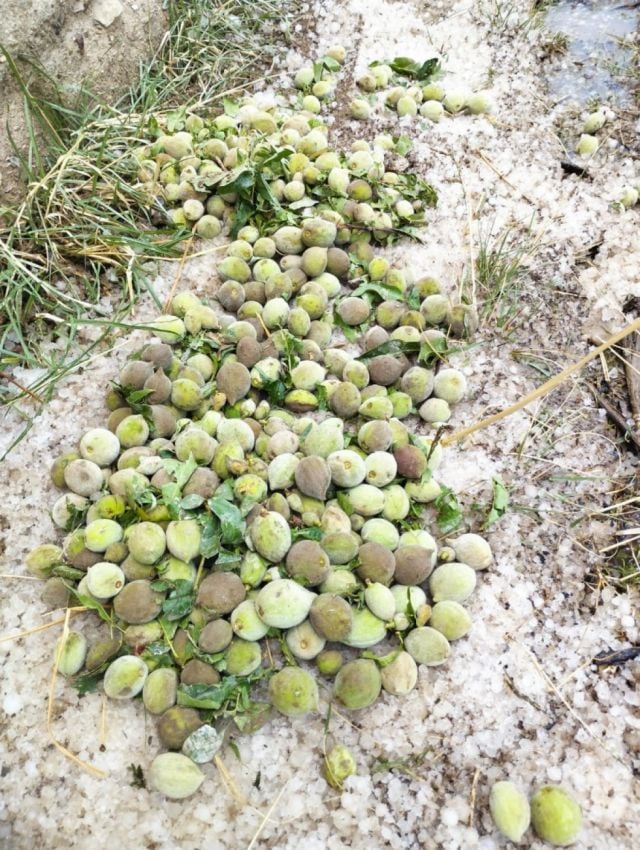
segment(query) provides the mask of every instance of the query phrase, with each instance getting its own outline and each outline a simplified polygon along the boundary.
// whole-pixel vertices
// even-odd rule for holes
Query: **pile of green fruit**
[[[52,521],[66,535],[60,544],[39,545],[25,559],[29,572],[45,580],[44,599],[51,608],[81,603],[105,621],[104,637],[90,645],[80,632],[71,631],[57,651],[58,670],[84,692],[98,685],[113,699],[139,698],[157,721],[158,737],[166,751],[150,768],[151,785],[171,798],[193,794],[205,778],[198,765],[213,759],[227,735],[259,729],[273,709],[292,718],[318,709],[320,688],[348,710],[367,709],[382,692],[402,697],[416,686],[419,665],[440,666],[472,625],[464,605],[493,556],[485,539],[472,533],[439,542],[427,529],[447,488],[437,480],[439,429],[467,391],[464,373],[444,365],[452,336],[463,337],[476,327],[473,311],[444,297],[436,280],[393,267],[372,249],[420,217],[435,193],[416,175],[385,170],[385,156],[398,141],[358,142],[348,156],[329,150],[325,129],[304,114],[262,113],[244,104],[235,119],[225,114],[207,123],[190,116],[187,130],[165,128],[139,165],[157,175],[165,197],[182,197],[173,219],[194,221],[195,233],[210,237],[226,226],[234,237],[216,268],[218,281],[208,302],[185,290],[172,298],[171,311],[150,323],[150,340],[129,359],[107,395],[107,426],[86,431],[77,448],[54,461],[51,478],[64,492],[52,506]]]
[[[200,238],[215,238],[226,226],[234,238],[245,224],[255,225],[261,234],[279,226],[296,225],[307,216],[321,213],[324,219],[336,225],[335,245],[349,245],[355,238],[388,243],[402,235],[416,237],[425,220],[425,210],[436,203],[436,192],[415,173],[385,169],[385,156],[406,154],[411,146],[410,138],[378,134],[372,142],[357,140],[349,153],[332,150],[322,113],[336,95],[337,76],[346,57],[343,48],[333,48],[325,57],[296,73],[294,94],[283,92],[272,102],[249,97],[238,103],[226,98],[223,113],[208,119],[182,110],[150,120],[146,129],[151,140],[132,153],[139,188],[146,192],[150,206],[159,206],[175,226],[192,229]],[[357,83],[367,93],[351,102],[352,117],[370,118],[377,96],[375,89],[395,84],[383,93],[385,104],[400,117],[418,114],[435,122],[445,113],[453,115],[464,111],[478,115],[493,108],[489,96],[481,92],[468,96],[456,90],[447,90],[436,79],[442,72],[435,58],[419,64],[403,57],[387,63],[376,63]]]

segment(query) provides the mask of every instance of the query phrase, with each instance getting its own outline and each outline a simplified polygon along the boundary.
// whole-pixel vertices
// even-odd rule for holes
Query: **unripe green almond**
[[[366,517],[376,516],[374,515],[381,513],[384,507],[384,493],[378,488],[368,484],[361,484],[348,490],[346,494],[349,504],[354,512]]]
[[[344,424],[342,420],[334,418],[326,419],[315,427],[306,437],[303,442],[302,447],[306,456],[317,455],[322,458],[326,458],[334,452],[341,451],[344,447]]]
[[[408,95],[403,95],[398,100],[396,104],[396,111],[400,117],[409,116],[416,116],[418,107],[415,100]]]
[[[433,100],[442,101],[445,95],[445,90],[441,83],[435,82],[431,82],[422,88],[422,93],[424,100]]]
[[[273,705],[278,712],[288,717],[299,717],[317,709],[319,697],[318,689],[315,679],[311,674],[299,667],[286,667],[272,676],[269,682],[269,694]]]
[[[515,843],[519,843],[530,824],[531,815],[529,803],[524,793],[513,783],[509,781],[498,781],[491,787],[489,803],[491,814],[497,829],[507,838]]]
[[[298,389],[308,390],[312,391],[325,379],[326,371],[320,364],[312,361],[301,361],[298,365],[293,368],[290,373],[291,379],[294,387]]]
[[[423,626],[412,630],[406,636],[404,642],[405,649],[414,659],[418,663],[427,666],[438,666],[446,662],[450,652],[450,646],[444,635],[434,629],[427,626]]]
[[[131,624],[123,631],[123,641],[127,646],[134,647],[138,650],[143,649],[151,644],[162,640],[163,636],[162,626],[156,621],[150,621],[150,622]]]
[[[435,123],[440,121],[444,114],[444,108],[441,102],[437,100],[427,100],[421,104],[419,111],[421,116],[426,118]]]
[[[458,113],[465,107],[467,99],[464,93],[459,91],[452,91],[445,94],[443,101],[444,108],[450,113]]]
[[[151,786],[168,798],[179,800],[192,796],[198,789],[206,777],[192,760],[186,756],[179,753],[169,752],[158,755],[151,764],[148,775]]]
[[[248,423],[240,419],[222,419],[219,423],[216,430],[216,437],[220,444],[236,442],[240,444],[244,451],[249,451],[254,448],[255,440],[255,436],[253,431]]]
[[[25,558],[25,567],[30,574],[38,578],[43,579],[49,578],[53,567],[62,562],[63,558],[63,551],[61,547],[53,544],[43,544],[31,550]]]
[[[411,508],[411,502],[408,494],[408,490],[399,485],[391,485],[383,489],[384,497],[384,506],[382,516],[387,520],[391,522],[399,522],[407,517]]]
[[[321,105],[319,99],[314,95],[306,95],[302,100],[302,105],[303,109],[309,112],[316,114],[320,113],[321,109]]]
[[[473,592],[477,583],[476,571],[464,563],[452,562],[438,566],[431,575],[429,581],[429,589],[434,602],[448,600],[463,603]]]
[[[292,488],[295,478],[295,471],[300,461],[298,457],[291,453],[284,453],[279,455],[271,461],[268,468],[269,486],[271,490],[282,490]]]
[[[148,669],[145,663],[140,657],[132,655],[125,655],[114,660],[107,669],[104,677],[103,684],[105,694],[113,699],[126,699],[134,697],[141,692],[148,674]]]
[[[186,329],[183,321],[178,317],[171,315],[162,315],[157,317],[146,325],[149,330],[162,341],[170,345],[174,345],[181,341],[185,335]]]
[[[142,415],[135,414],[126,417],[120,422],[116,429],[116,436],[123,448],[126,448],[144,445],[149,437],[149,427],[146,421]]]
[[[262,650],[259,642],[251,641],[238,638],[234,638],[227,649],[225,657],[227,673],[231,675],[243,676],[247,676],[259,668],[262,662]]]
[[[359,413],[364,419],[379,420],[389,420],[393,414],[393,403],[388,397],[376,396],[366,399],[360,406]]]
[[[264,637],[268,631],[269,626],[261,620],[257,612],[255,603],[253,599],[246,599],[237,606],[232,612],[230,618],[230,622],[234,633],[239,637],[249,641],[258,641]]]
[[[448,421],[451,415],[451,411],[448,402],[443,399],[437,398],[431,398],[424,401],[419,410],[420,417],[425,421],[431,423],[442,423]]]
[[[51,479],[55,486],[60,489],[65,487],[64,471],[69,463],[74,460],[81,459],[78,452],[72,451],[64,454],[56,458],[51,466],[50,471]],[[120,397],[116,405],[116,409],[121,407],[124,402]]]
[[[390,589],[394,597],[396,604],[396,613],[401,613],[410,615],[416,612],[421,605],[425,604],[427,598],[425,593],[421,587],[397,584],[393,584]]]
[[[384,621],[390,621],[396,612],[395,599],[389,588],[383,584],[377,582],[373,582],[367,586],[364,593],[364,597],[366,604],[369,609],[375,616]]]
[[[238,477],[234,484],[234,496],[239,501],[245,500],[256,502],[261,502],[267,497],[268,491],[267,484],[258,474],[248,473]]]
[[[456,403],[462,400],[466,394],[467,384],[464,374],[458,370],[453,368],[447,368],[439,371],[434,378],[433,391],[435,396],[446,401],[450,404]]]
[[[185,218],[188,222],[194,222],[201,218],[204,214],[205,210],[204,204],[200,201],[191,197],[183,202],[183,210]]]
[[[200,634],[198,641],[198,645],[201,650],[207,653],[215,653],[223,651],[230,643],[233,637],[233,631],[229,622],[221,619],[211,621],[205,626]]]
[[[333,223],[318,217],[313,217],[304,220],[302,226],[302,243],[308,247],[324,247],[328,248],[334,243],[337,230],[336,225]]]
[[[281,628],[292,628],[305,620],[316,595],[291,579],[275,579],[267,584],[260,590],[255,599],[256,610],[261,620],[270,627]]]
[[[84,459],[76,459],[68,463],[64,470],[64,480],[66,485],[72,492],[85,497],[91,496],[100,491],[104,485],[104,475],[99,466],[92,461]]]
[[[264,511],[258,515],[249,528],[249,536],[255,550],[264,558],[273,563],[281,562],[291,547],[291,533],[287,521],[278,513],[271,511]]]
[[[364,543],[371,542],[377,543],[392,551],[396,549],[398,545],[400,536],[398,531],[393,523],[383,518],[374,518],[366,521],[361,529],[360,534]]]
[[[172,383],[171,398],[171,403],[180,410],[191,411],[196,410],[202,402],[202,392],[200,386],[195,382],[187,378],[178,378]]]
[[[325,638],[318,634],[314,629],[309,620],[306,620],[296,626],[289,629],[286,634],[285,640],[291,652],[294,656],[303,660],[313,660],[324,649],[326,642]]]
[[[222,225],[219,219],[212,215],[205,214],[198,221],[195,228],[197,235],[204,239],[214,239],[221,233]]]
[[[325,581],[320,585],[319,589],[322,594],[326,593],[344,596],[348,595],[363,587],[358,579],[350,570],[342,568],[333,569]]]
[[[84,434],[80,441],[79,448],[81,456],[87,460],[92,461],[101,467],[106,467],[113,463],[117,458],[120,451],[120,444],[117,436],[105,428],[96,428],[88,431]]]
[[[459,603],[449,600],[444,600],[435,604],[431,612],[429,620],[430,626],[443,634],[450,642],[459,639],[467,634],[472,624],[471,618],[467,611]]]
[[[206,723],[189,735],[182,747],[182,754],[186,756],[193,762],[197,764],[202,764],[210,762],[221,748],[225,738],[213,727]]]
[[[219,262],[216,268],[218,273],[222,280],[233,280],[241,283],[245,283],[250,280],[252,276],[250,267],[243,259],[233,256],[228,256]]]
[[[306,88],[312,84],[314,80],[314,71],[312,67],[302,67],[296,74],[294,78],[294,83],[297,89],[302,89]]]
[[[340,487],[351,488],[355,487],[363,482],[365,478],[367,469],[365,461],[354,451],[347,449],[334,452],[327,457],[327,461],[330,470],[333,483]]]
[[[491,565],[493,558],[491,549],[487,541],[479,535],[471,533],[466,533],[450,542],[455,553],[456,560],[465,564],[476,570],[481,570],[486,569]]]
[[[576,147],[577,153],[582,156],[593,156],[598,150],[600,145],[599,140],[595,136],[585,133],[583,133],[580,138]]]
[[[82,633],[74,631],[69,631],[64,640],[59,641],[56,653],[57,663],[57,669],[60,674],[66,676],[74,676],[81,670],[84,664],[87,653],[87,643],[86,639]]]
[[[352,624],[350,631],[342,640],[346,645],[357,648],[368,648],[375,645],[383,640],[386,636],[386,626],[385,621],[376,616],[367,608],[354,609]]]
[[[323,774],[327,782],[330,786],[339,790],[343,789],[345,780],[349,777],[356,774],[357,768],[355,760],[351,752],[345,745],[337,744],[331,748],[325,757]]]
[[[588,134],[592,134],[601,129],[605,125],[606,121],[605,113],[601,110],[596,110],[587,117],[583,126],[583,133]]]
[[[327,554],[332,565],[342,565],[349,564],[357,555],[360,542],[359,538],[349,530],[348,532],[334,532],[324,535],[319,543]]]
[[[152,522],[144,522],[131,526],[127,530],[126,540],[131,556],[140,563],[148,565],[156,563],[162,556],[166,549],[166,537],[162,527]]]
[[[337,502],[330,502],[322,513],[321,522],[323,532],[327,535],[337,533],[351,533],[351,526],[349,516],[339,507]]]
[[[407,651],[401,651],[395,659],[389,664],[385,666],[380,670],[382,686],[385,691],[395,696],[405,696],[416,686],[418,675],[417,663]]]
[[[373,704],[379,695],[381,688],[381,675],[375,662],[368,659],[357,659],[344,665],[337,674],[334,687],[334,693],[336,697],[347,709],[356,710],[365,708]]]
[[[636,205],[638,202],[640,195],[639,191],[635,188],[630,186],[625,186],[619,199],[620,204],[626,209],[628,209]]]
[[[468,97],[466,103],[466,107],[471,114],[477,115],[487,113],[492,111],[493,105],[491,98],[486,92],[477,92]]]
[[[363,98],[354,98],[350,104],[350,111],[353,118],[360,120],[367,120],[371,115],[371,107],[368,101]]]
[[[85,532],[85,547],[91,551],[101,553],[106,551],[109,546],[120,541],[123,536],[123,530],[119,524],[113,520],[109,519],[95,519],[87,525]]]
[[[370,378],[368,370],[365,364],[356,360],[350,360],[344,367],[342,377],[343,380],[352,384],[360,390],[364,389],[370,382]]]
[[[176,704],[178,677],[175,668],[160,667],[150,672],[144,683],[142,696],[145,709],[155,715],[160,715]]]
[[[531,821],[534,830],[539,837],[555,846],[569,846],[575,842],[582,825],[582,815],[580,807],[567,791],[560,786],[546,785],[536,791],[531,800]]]
[[[337,650],[324,650],[315,659],[318,670],[323,676],[332,677],[336,675],[343,665],[343,658],[341,653]]]
[[[196,427],[191,427],[177,435],[175,442],[175,451],[177,459],[184,462],[192,455],[196,463],[207,465],[211,463],[217,445],[216,440],[204,431]]]
[[[125,577],[122,569],[115,564],[108,562],[99,562],[90,567],[87,572],[86,578],[89,591],[96,599],[109,599],[117,595],[123,589],[125,582]]]
[[[200,552],[201,532],[199,523],[195,520],[184,520],[170,522],[166,530],[166,544],[169,551],[174,557],[186,562],[190,561],[198,556]]]

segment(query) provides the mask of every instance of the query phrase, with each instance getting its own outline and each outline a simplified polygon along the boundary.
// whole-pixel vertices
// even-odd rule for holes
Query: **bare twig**
[[[630,441],[636,453],[640,452],[640,441],[634,432],[629,426],[622,415],[591,383],[587,382],[587,386],[597,402],[606,412],[609,418],[626,439]]]
[[[442,445],[450,445],[460,441],[471,434],[493,424],[525,407],[533,401],[549,393],[562,383],[573,374],[581,370],[585,365],[605,351],[632,333],[640,330],[640,318],[626,326],[603,343],[576,362],[568,367],[533,391],[529,393],[516,403],[495,414],[458,431],[442,439]]]

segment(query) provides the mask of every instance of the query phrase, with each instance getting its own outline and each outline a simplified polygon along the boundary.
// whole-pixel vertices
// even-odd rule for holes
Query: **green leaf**
[[[206,516],[202,522],[202,528],[200,546],[200,553],[203,557],[208,559],[213,557],[220,551],[220,526],[217,518],[210,516]]]
[[[194,591],[192,582],[177,579],[174,583],[174,589],[163,603],[162,608],[163,613],[167,620],[172,621],[176,621],[181,619],[192,611],[194,603]]]
[[[227,97],[223,97],[223,103],[224,113],[229,116],[234,117],[238,114],[240,108],[237,102]]]
[[[178,705],[206,710],[219,711],[228,701],[246,699],[251,686],[268,675],[268,671],[262,670],[244,677],[231,675],[224,677],[220,683],[215,685],[179,685],[178,689],[177,700]]]
[[[221,550],[216,559],[216,566],[221,567],[225,570],[229,570],[240,564],[242,557],[239,552],[233,551]]]
[[[92,597],[84,596],[76,594],[81,605],[91,610],[95,610],[100,618],[104,621],[110,624],[113,624],[113,617],[104,607],[99,601]]]
[[[333,73],[339,72],[341,68],[340,63],[332,57],[328,56],[325,56],[322,61],[325,69]]]
[[[405,342],[398,340],[394,340],[390,339],[373,348],[357,357],[356,359],[364,362],[375,357],[385,354],[398,354],[402,353],[409,354],[413,354],[420,351],[421,343],[417,342]]]
[[[411,150],[413,146],[413,142],[410,137],[405,135],[401,135],[395,142],[395,151],[399,156],[404,156]]]
[[[341,509],[350,517],[354,512],[353,508],[346,493],[343,491],[338,491],[336,495],[337,500]]]
[[[293,528],[291,531],[292,542],[305,539],[308,540],[320,541],[323,536],[323,532],[321,528],[317,527],[312,527],[308,528]]]
[[[404,294],[397,289],[378,282],[364,282],[357,287],[351,294],[354,298],[367,293],[372,293],[378,296],[380,301],[389,300],[395,301],[404,300]]]
[[[205,501],[204,497],[199,494],[195,493],[191,493],[183,497],[180,503],[181,508],[185,510],[189,510],[200,507]]]
[[[220,521],[221,538],[222,544],[232,545],[241,543],[246,529],[246,523],[238,506],[227,500],[218,496],[215,496],[208,500],[207,504],[210,509]]]
[[[508,508],[509,504],[509,495],[508,491],[502,482],[496,478],[492,478],[492,503],[490,509],[483,525],[481,529],[485,530],[500,519],[504,515]]]
[[[71,679],[71,683],[81,696],[96,691],[99,683],[103,677],[104,670],[106,666],[101,668],[101,672],[93,672],[89,674],[84,674]]]
[[[445,534],[447,534],[459,527],[462,521],[462,511],[456,496],[452,490],[442,484],[440,493],[433,504],[437,512],[436,521],[441,531]]]
[[[423,83],[427,82],[439,72],[440,68],[439,62],[437,58],[432,58],[420,63],[407,57],[398,57],[388,63],[393,71],[401,76],[405,76]]]
[[[167,459],[163,460],[163,465],[165,470],[169,475],[173,476],[177,485],[180,490],[186,485],[198,465],[191,452],[187,461],[182,462],[177,460],[171,460]]]
[[[387,654],[382,656],[377,655],[373,652],[369,650],[364,651],[360,653],[361,657],[375,661],[380,668],[384,668],[393,662],[399,655],[402,651],[402,649],[398,648]]]

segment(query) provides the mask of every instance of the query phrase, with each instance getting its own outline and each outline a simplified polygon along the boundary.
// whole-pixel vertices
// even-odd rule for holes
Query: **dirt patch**
[[[161,0],[38,0],[6,0],[0,25],[0,42],[18,63],[20,71],[38,92],[46,93],[47,84],[29,63],[37,63],[63,89],[68,103],[76,101],[82,84],[102,99],[113,100],[136,79],[140,62],[153,54],[167,29]],[[20,196],[21,186],[19,160],[13,148],[12,139],[21,155],[27,151],[28,133],[23,112],[23,96],[17,84],[12,79],[6,59],[3,55],[0,60],[0,120],[3,131],[0,135],[0,202],[12,202]]]

